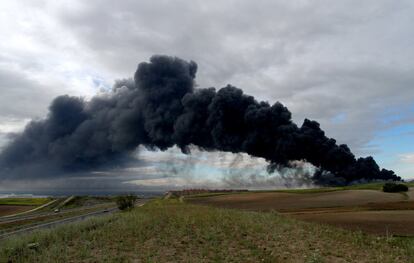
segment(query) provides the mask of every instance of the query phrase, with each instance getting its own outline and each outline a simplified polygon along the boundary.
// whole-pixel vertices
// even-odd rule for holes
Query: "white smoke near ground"
[[[291,162],[289,168],[285,167],[277,169],[272,173],[267,172],[266,166],[258,167],[256,162],[247,156],[243,155],[236,155],[233,161],[233,166],[228,167],[226,175],[225,175],[222,180],[224,186],[230,188],[240,188],[261,190],[268,189],[300,188],[310,188],[315,186],[312,181],[311,178],[315,170],[314,166],[306,162],[298,161]]]
[[[141,180],[136,180],[129,182],[131,183],[143,186],[155,186],[173,189],[199,188],[222,189],[244,189],[257,190],[274,189],[297,188],[310,188],[315,186],[312,182],[311,177],[315,171],[315,167],[307,162],[299,161],[290,162],[290,168],[284,167],[279,168],[270,174],[267,169],[268,163],[262,158],[256,158],[244,153],[208,152],[199,150],[195,147],[191,147],[191,155],[183,154],[177,147],[163,152],[151,152],[146,155],[141,155],[140,158],[149,162],[155,157],[162,159],[157,166],[151,167],[159,176],[156,178],[144,178]]]

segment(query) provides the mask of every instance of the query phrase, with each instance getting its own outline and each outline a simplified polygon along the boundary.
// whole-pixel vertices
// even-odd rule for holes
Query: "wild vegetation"
[[[117,214],[60,227],[55,230],[43,231],[6,241],[0,245],[0,262],[410,262],[410,257],[414,257],[413,240],[407,239],[376,237],[356,232],[351,232],[327,226],[299,221],[282,216],[275,212],[265,213],[224,209],[189,204],[175,199],[153,201],[140,208],[135,208],[130,212]]]
[[[406,192],[408,191],[408,187],[404,184],[390,183],[386,183],[385,185],[384,183],[383,190],[385,192]]]
[[[133,208],[137,199],[138,198],[134,195],[130,194],[129,195],[119,196],[116,199],[116,203],[119,209],[121,210],[125,210]]]

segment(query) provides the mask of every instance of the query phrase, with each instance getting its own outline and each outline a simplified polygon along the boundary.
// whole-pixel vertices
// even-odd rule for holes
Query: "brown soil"
[[[275,210],[288,216],[302,220],[329,224],[353,230],[360,230],[370,233],[382,235],[391,235],[414,236],[414,199],[409,196],[414,197],[414,190],[410,190],[408,194],[409,198],[400,193],[385,193],[380,191],[370,190],[348,190],[342,191],[316,193],[283,193],[279,192],[257,193],[238,194],[193,198],[187,199],[191,202],[199,204],[211,205],[226,208],[231,208],[260,211],[266,211]]]
[[[384,203],[395,202],[404,200],[404,196],[397,193],[384,193],[379,191],[369,190],[348,190],[342,191],[315,193],[302,193],[298,194],[294,193],[269,192],[265,193],[256,193],[224,195],[189,199],[192,202],[200,204],[207,204],[221,207],[263,211],[274,210],[281,212],[290,212],[305,211],[310,209],[323,208],[351,207],[368,205],[378,203]]]
[[[413,200],[414,202],[414,187],[411,187],[407,193],[408,198],[409,200]]]
[[[22,212],[30,210],[35,208],[35,206],[28,206],[10,205],[0,205],[0,216],[11,215],[13,214]]]
[[[414,236],[414,210],[389,210],[385,211],[359,211],[353,212],[331,213],[306,213],[291,215],[295,218],[307,221],[330,224],[348,229],[357,230],[361,230],[365,232],[382,235],[391,235],[410,236]]]

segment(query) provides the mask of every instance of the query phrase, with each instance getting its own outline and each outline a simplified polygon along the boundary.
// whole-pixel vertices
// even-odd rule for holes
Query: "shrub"
[[[135,202],[137,198],[135,195],[129,194],[131,195],[119,196],[117,197],[116,202],[117,205],[120,210],[124,210],[129,209],[134,207],[135,203]]]
[[[383,186],[383,192],[404,192],[408,191],[408,187],[407,186],[403,184],[391,183],[385,183]]]

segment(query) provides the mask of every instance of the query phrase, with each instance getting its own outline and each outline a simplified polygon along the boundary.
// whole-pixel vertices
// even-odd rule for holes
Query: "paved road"
[[[108,209],[104,209],[81,215],[71,217],[67,218],[46,223],[42,223],[35,225],[33,225],[13,231],[1,234],[0,235],[0,240],[5,239],[9,237],[14,235],[28,233],[32,231],[41,229],[50,228],[60,225],[70,223],[81,221],[91,217],[104,215],[115,212],[119,210],[117,207],[113,207]],[[141,206],[145,204],[148,200],[149,199],[144,199],[136,201],[136,206]]]
[[[56,213],[54,211],[46,212],[42,212],[29,215],[12,216],[0,217],[0,223],[11,223],[25,220],[29,220],[44,217],[56,215],[63,215],[72,212],[87,210],[95,208],[108,206],[112,206],[115,204],[113,203],[109,203],[107,204],[100,204],[88,206],[80,207],[81,208],[76,208],[61,210],[60,212]]]
[[[63,215],[68,213],[86,210],[102,207],[108,206],[107,207],[116,205],[114,204],[116,203],[102,203],[100,204],[85,206],[76,208],[64,209],[57,213],[53,211],[44,212],[40,212],[28,215],[7,216],[1,217],[0,218],[0,223],[11,223],[30,219],[34,219],[47,216],[59,215]]]

